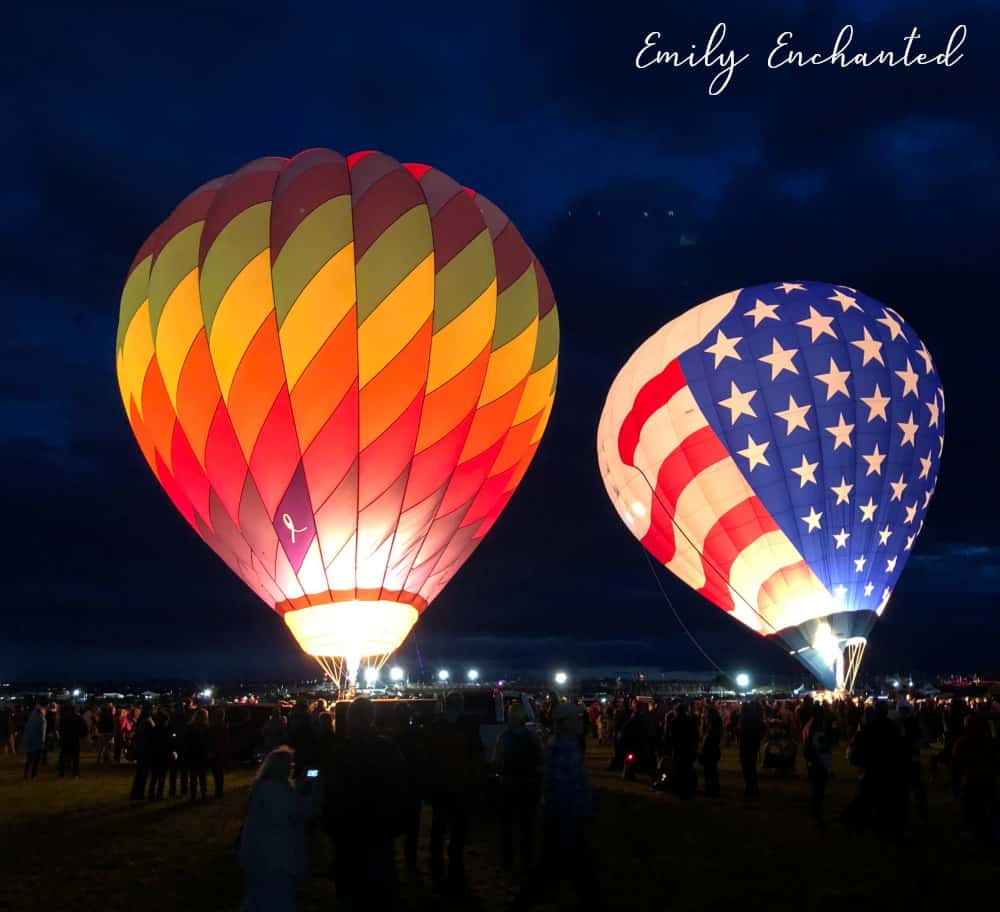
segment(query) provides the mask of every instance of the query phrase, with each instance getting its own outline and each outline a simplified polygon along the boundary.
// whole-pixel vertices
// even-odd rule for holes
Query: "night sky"
[[[195,536],[156,484],[130,434],[115,382],[114,344],[121,284],[140,243],[190,190],[255,158],[325,145],[346,153],[372,147],[404,161],[429,162],[494,200],[510,215],[545,266],[558,300],[562,330],[559,385],[553,417],[534,464],[499,523],[417,627],[416,640],[428,669],[476,662],[486,673],[553,669],[708,670],[660,596],[641,549],[614,513],[598,474],[593,435],[608,386],[627,356],[652,332],[688,307],[733,288],[785,279],[813,279],[852,285],[898,310],[926,340],[948,395],[948,434],[941,477],[923,534],[868,649],[868,669],[985,670],[1000,667],[997,429],[997,243],[1000,206],[1000,124],[996,112],[998,3],[813,2],[626,5],[534,2],[519,4],[295,4],[295,12],[249,4],[200,12],[8,12],[0,52],[0,164],[6,177],[0,237],[6,329],[0,338],[5,605],[0,642],[0,679],[141,674],[209,679],[313,673],[284,626]],[[779,31],[793,31],[796,48],[829,52],[838,29],[848,21],[856,26],[855,50],[898,49],[914,25],[924,49],[937,54],[956,24],[968,24],[963,59],[954,67],[768,70],[765,61]],[[721,666],[782,674],[796,671],[790,659],[662,572],[661,580],[682,617]],[[729,26],[724,49],[752,55],[716,98],[707,93],[716,69],[634,68],[645,35],[658,29],[666,47],[699,46],[721,19]],[[413,636],[401,651],[403,664],[416,664]]]

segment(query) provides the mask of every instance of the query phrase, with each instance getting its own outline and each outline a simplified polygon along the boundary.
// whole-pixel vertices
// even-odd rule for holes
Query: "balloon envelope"
[[[195,190],[149,238],[132,263],[122,296],[116,351],[121,396],[134,434],[155,476],[189,524],[264,601],[278,611],[307,653],[345,658],[353,668],[364,656],[384,657],[401,643],[417,619],[485,536],[522,478],[542,436],[554,398],[559,323],[551,288],[540,265],[511,222],[493,204],[431,167],[401,164],[375,151],[343,157],[328,149],[312,149],[292,159],[263,158]]]
[[[601,417],[597,442],[600,468],[610,499],[630,530],[661,563],[705,597],[760,634],[777,637],[828,687],[849,684],[874,621],[884,610],[920,530],[936,482],[944,438],[944,394],[931,357],[913,329],[895,311],[846,286],[814,282],[785,282],[734,291],[699,305],[664,326],[635,352],[612,383]]]

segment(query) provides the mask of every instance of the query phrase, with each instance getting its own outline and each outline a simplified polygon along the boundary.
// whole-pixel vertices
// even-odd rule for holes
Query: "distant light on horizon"
[[[554,677],[555,683],[560,686],[562,686],[566,684],[568,680],[568,676],[566,672],[562,671],[557,671]]]
[[[390,669],[390,680],[394,682],[401,682],[404,678],[404,672],[402,668],[398,666],[395,666]]]
[[[372,666],[365,667],[364,676],[365,683],[369,684],[373,684],[377,682],[379,677],[379,673],[378,669]]]
[[[479,671],[474,668],[468,670],[467,677],[470,682],[476,682],[479,678]]]
[[[441,669],[438,673],[438,679],[443,682],[448,680],[450,676],[449,670],[445,669]]]
[[[735,680],[738,687],[745,690],[750,686],[750,677],[746,672],[737,673]]]

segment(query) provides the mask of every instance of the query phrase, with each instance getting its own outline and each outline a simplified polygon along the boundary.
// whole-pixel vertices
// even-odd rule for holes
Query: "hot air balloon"
[[[759,634],[776,638],[829,689],[852,686],[871,628],[885,608],[921,528],[935,486],[944,440],[944,394],[937,371],[924,343],[897,312],[847,286],[804,281],[778,283],[737,290],[705,302],[668,323],[639,347],[614,379],[600,419],[597,442],[600,471],[615,509],[636,537],[660,563],[702,595]]]
[[[526,471],[544,431],[554,398],[559,330],[554,297],[543,269],[509,219],[488,200],[427,165],[402,164],[376,151],[343,156],[328,149],[310,149],[291,159],[264,157],[197,189],[151,234],[134,259],[123,291],[116,346],[118,380],[125,409],[138,444],[160,484],[192,528],[264,602],[278,612],[304,651],[316,657],[332,678],[355,677],[362,660],[377,667],[402,643],[417,620],[492,527]]]

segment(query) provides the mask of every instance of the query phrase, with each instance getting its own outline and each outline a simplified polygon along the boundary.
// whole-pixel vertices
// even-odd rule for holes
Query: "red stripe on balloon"
[[[659,470],[650,512],[650,528],[640,541],[664,564],[673,559],[676,549],[674,537],[673,518],[678,500],[687,486],[696,481],[698,475],[706,468],[728,457],[727,450],[708,425],[689,435],[663,462]]]
[[[675,359],[666,366],[664,370],[646,383],[635,397],[632,408],[623,421],[619,433],[619,456],[625,465],[634,465],[634,456],[644,424],[653,414],[669,402],[676,393],[686,386],[686,380],[682,371],[679,360]]]
[[[762,536],[779,528],[759,498],[753,495],[723,514],[711,528],[705,540],[701,556],[706,582],[699,592],[719,607],[727,611],[733,611],[734,603],[728,584],[732,567],[740,553]]]

